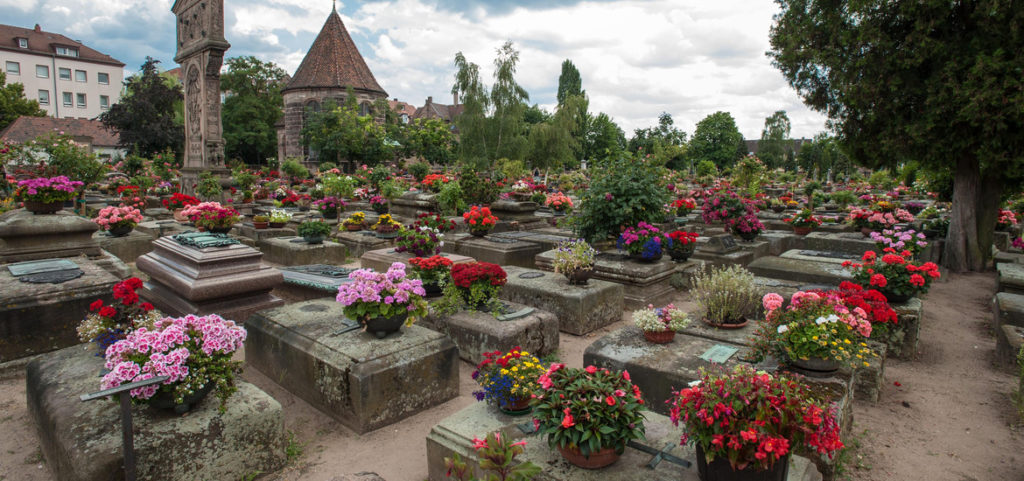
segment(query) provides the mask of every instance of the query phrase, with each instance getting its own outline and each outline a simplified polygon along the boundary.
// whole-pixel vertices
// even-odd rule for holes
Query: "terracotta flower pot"
[[[182,213],[184,209],[182,208],[178,208],[173,211],[173,219],[179,222],[187,222],[189,219]]]
[[[364,225],[358,224],[345,224],[344,226],[347,231],[353,231],[351,232],[359,231],[363,230]]]
[[[795,227],[794,225],[793,229],[795,234],[800,236],[804,236],[809,234],[814,229],[811,227]]]
[[[513,416],[518,416],[528,414],[533,411],[530,405],[531,398],[528,395],[527,397],[517,398],[509,400],[503,405],[498,408],[504,413]]]
[[[269,222],[255,222],[254,220],[253,225],[255,229],[264,229],[268,228],[269,224]]]
[[[659,344],[666,344],[672,342],[675,336],[676,332],[671,330],[665,330],[663,331],[643,331],[643,334],[646,340],[652,343]]]
[[[706,318],[701,318],[705,323],[710,326],[721,329],[739,329],[744,327],[749,323],[748,319],[744,318],[734,322],[715,323]]]
[[[592,453],[588,456],[584,456],[578,447],[566,447],[558,446],[558,449],[567,462],[576,466],[587,469],[599,469],[610,465],[616,462],[619,458],[620,454],[616,452],[614,447],[606,447]]]

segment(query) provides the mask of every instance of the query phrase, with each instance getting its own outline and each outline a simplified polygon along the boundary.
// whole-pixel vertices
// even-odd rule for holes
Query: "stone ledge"
[[[624,292],[622,285],[593,278],[584,286],[570,286],[563,275],[520,267],[510,266],[505,268],[508,275],[507,284],[499,291],[499,296],[503,299],[524,304],[553,313],[557,317],[560,331],[576,335],[583,335],[618,321],[622,319]],[[540,277],[523,278],[523,274]]]

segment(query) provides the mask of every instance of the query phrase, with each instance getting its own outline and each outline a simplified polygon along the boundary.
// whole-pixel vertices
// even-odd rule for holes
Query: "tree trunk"
[[[984,266],[984,257],[978,243],[978,224],[976,220],[976,213],[979,203],[980,166],[977,157],[966,156],[957,160],[950,223],[943,256],[943,264],[954,272],[963,272],[973,270],[982,270]]]
[[[987,269],[992,257],[992,248],[994,240],[995,225],[997,220],[1002,197],[1003,183],[1003,177],[1002,172],[994,172],[989,168],[983,175],[981,184],[982,188],[979,193],[978,205],[975,214],[977,232],[982,261],[979,270]]]

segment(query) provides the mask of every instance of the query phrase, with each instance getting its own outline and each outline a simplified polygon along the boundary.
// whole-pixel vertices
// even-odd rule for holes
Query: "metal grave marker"
[[[199,249],[214,247],[224,247],[241,243],[236,239],[232,238],[225,234],[205,232],[188,232],[188,233],[173,235],[172,239],[182,245],[192,247]]]
[[[730,359],[740,349],[719,344],[716,344],[700,355],[700,358],[706,361],[719,364],[724,363]]]
[[[66,259],[46,259],[15,263],[10,264],[7,266],[12,276],[17,277],[33,274],[74,269],[78,269],[78,266],[73,261]]]

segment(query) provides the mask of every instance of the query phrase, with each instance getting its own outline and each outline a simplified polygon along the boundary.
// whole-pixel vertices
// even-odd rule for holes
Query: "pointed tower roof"
[[[283,91],[307,88],[346,88],[350,86],[357,90],[379,93],[386,97],[387,93],[379,85],[355,45],[336,10],[333,10],[294,75]]]

